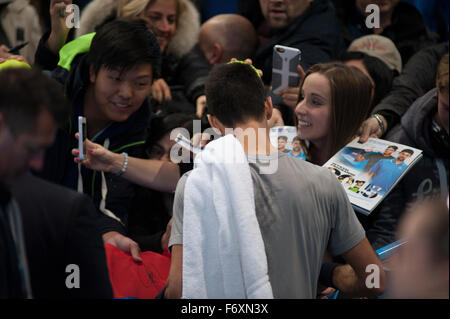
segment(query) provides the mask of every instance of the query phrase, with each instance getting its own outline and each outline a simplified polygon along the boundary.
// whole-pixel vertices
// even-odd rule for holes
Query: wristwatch
[[[371,116],[377,120],[380,127],[382,131],[382,134],[385,134],[385,128],[386,130],[384,123],[378,114],[375,114]]]

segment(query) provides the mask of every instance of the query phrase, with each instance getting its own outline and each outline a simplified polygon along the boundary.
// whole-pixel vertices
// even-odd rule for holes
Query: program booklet
[[[324,166],[332,171],[336,176],[344,188],[354,209],[360,213],[367,215],[371,214],[373,211],[408,171],[412,167],[422,158],[422,151],[405,145],[379,139],[371,138],[364,144],[358,142],[358,137],[341,150],[327,162]]]
[[[279,152],[287,153],[291,156],[298,159],[307,160],[303,150],[300,140],[297,136],[297,128],[293,126],[278,126],[271,128],[270,134],[270,140],[272,145],[277,148]]]

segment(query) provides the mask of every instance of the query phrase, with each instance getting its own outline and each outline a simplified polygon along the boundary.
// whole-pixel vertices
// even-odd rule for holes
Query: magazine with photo
[[[306,160],[306,157],[303,151],[300,140],[297,136],[297,128],[294,126],[279,126],[271,128],[270,137],[271,144],[275,147],[281,152],[288,153],[290,156],[304,160]]]
[[[392,269],[392,256],[396,253],[397,253],[400,248],[401,247],[407,243],[407,240],[403,239],[394,242],[390,244],[376,250],[376,252],[378,255],[384,270],[387,271],[391,271]]]
[[[327,162],[324,166],[332,171],[336,176],[344,188],[355,210],[363,214],[368,215],[372,212],[395,186],[408,171],[412,167],[422,158],[422,151],[408,146],[379,139],[371,138],[365,143],[358,143],[359,137],[358,137],[341,150]]]

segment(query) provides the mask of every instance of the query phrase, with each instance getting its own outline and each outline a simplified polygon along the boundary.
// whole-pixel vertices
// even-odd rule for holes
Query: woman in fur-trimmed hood
[[[149,18],[145,17],[148,8],[159,1],[153,0],[94,0],[86,6],[81,15],[80,26],[76,33],[76,37],[92,32],[99,26],[110,20],[118,18],[133,17],[138,17],[148,21]],[[194,47],[197,42],[200,28],[200,17],[198,11],[190,0],[175,0],[177,6],[176,31],[169,44],[164,53],[171,54],[180,57],[186,54]],[[158,36],[157,32],[150,26],[148,27]],[[165,0],[161,2],[171,2]]]
[[[200,50],[196,47],[200,26],[200,15],[191,0],[93,0],[83,11],[81,15],[80,26],[76,33],[77,37],[87,33],[94,32],[97,27],[111,20],[119,18],[139,18],[147,22],[148,27],[157,37],[163,56],[163,60],[161,73],[162,77],[154,82],[152,95],[163,111],[172,112],[181,112],[194,113],[196,108],[204,100],[204,84],[208,75],[210,67]]]

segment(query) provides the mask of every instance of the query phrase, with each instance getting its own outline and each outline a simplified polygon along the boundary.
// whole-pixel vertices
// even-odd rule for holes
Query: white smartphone
[[[273,58],[272,81],[272,89],[273,93],[278,94],[282,90],[289,87],[297,87],[299,84],[299,80],[300,80],[297,68],[301,60],[301,52],[299,49],[295,48],[278,45],[273,47]]]
[[[78,130],[79,136],[78,140],[79,158],[81,160],[85,160],[86,158],[85,154],[86,154],[84,146],[84,141],[86,140],[87,134],[86,122],[86,118],[82,116],[78,116]]]
[[[178,134],[175,140],[175,142],[179,144],[182,147],[190,151],[194,154],[197,154],[203,150],[202,148],[194,146],[193,145],[190,140],[188,140],[185,136],[180,133],[181,134]]]

